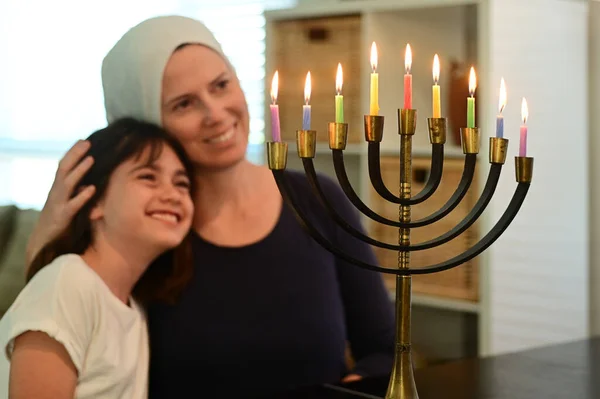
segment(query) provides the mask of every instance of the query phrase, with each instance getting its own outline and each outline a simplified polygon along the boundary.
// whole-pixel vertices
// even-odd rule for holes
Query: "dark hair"
[[[83,254],[93,241],[90,217],[90,212],[105,194],[112,174],[119,165],[132,158],[139,159],[146,149],[150,149],[147,164],[152,164],[160,157],[164,144],[172,148],[182,163],[190,179],[192,195],[194,190],[194,181],[192,177],[192,165],[180,143],[169,135],[161,128],[155,125],[130,118],[124,118],[116,121],[90,135],[87,139],[92,144],[87,154],[93,157],[94,163],[75,189],[75,193],[89,185],[94,185],[96,189],[94,195],[76,214],[67,228],[59,237],[45,245],[36,255],[27,274],[27,282],[41,269],[57,257],[69,253]],[[133,295],[143,303],[159,300],[172,303],[189,280],[192,273],[191,233],[188,234],[179,246],[164,253],[151,264],[134,287]]]

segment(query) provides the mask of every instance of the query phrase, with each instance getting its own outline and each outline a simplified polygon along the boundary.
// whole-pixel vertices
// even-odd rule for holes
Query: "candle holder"
[[[297,151],[299,158],[314,158],[316,151],[316,130],[299,130],[296,133]]]
[[[348,123],[341,123],[333,122],[328,124],[329,144],[330,149],[335,150],[343,150],[346,148],[348,132]]]
[[[380,116],[366,115],[364,119],[365,139],[368,146],[368,168],[372,186],[381,197],[399,206],[398,220],[387,219],[371,210],[357,195],[349,182],[344,163],[343,152],[346,146],[348,125],[343,123],[330,123],[328,127],[330,147],[335,170],[340,186],[353,205],[365,215],[377,222],[398,228],[398,240],[395,244],[378,241],[357,230],[347,223],[325,196],[321,187],[313,164],[315,136],[311,131],[297,131],[298,153],[302,160],[304,170],[313,191],[334,221],[348,233],[371,245],[397,252],[397,264],[383,266],[364,262],[349,255],[326,238],[309,220],[293,195],[284,172],[286,162],[287,146],[283,143],[267,143],[269,165],[284,200],[291,208],[302,227],[323,247],[340,258],[354,265],[372,271],[397,275],[395,308],[396,320],[394,362],[385,399],[419,399],[413,375],[411,347],[411,291],[412,275],[436,273],[456,267],[476,257],[495,242],[510,224],[518,212],[526,196],[532,180],[533,157],[515,157],[515,173],[517,184],[514,194],[504,213],[490,231],[468,250],[439,264],[416,267],[410,265],[410,252],[431,249],[450,241],[464,232],[473,225],[486,208],[496,189],[507,154],[508,139],[490,137],[489,161],[490,167],[485,186],[478,200],[464,219],[446,233],[425,242],[411,243],[411,229],[434,224],[448,214],[460,204],[472,182],[480,145],[480,130],[476,128],[461,128],[461,141],[465,159],[463,175],[453,194],[439,210],[422,219],[411,220],[411,206],[425,201],[436,191],[442,176],[447,126],[446,118],[428,118],[429,137],[432,148],[430,175],[423,189],[411,197],[412,171],[412,138],[416,130],[416,109],[398,109],[398,132],[400,136],[400,177],[397,196],[388,190],[382,179],[380,167],[380,143],[383,137],[384,118]]]

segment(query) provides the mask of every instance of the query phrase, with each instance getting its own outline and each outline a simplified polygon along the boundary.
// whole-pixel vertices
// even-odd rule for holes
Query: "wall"
[[[589,40],[589,73],[590,81],[589,88],[590,134],[589,146],[590,184],[591,193],[590,200],[590,276],[589,282],[590,296],[590,333],[594,335],[600,334],[600,159],[597,154],[600,147],[600,1],[596,0],[589,3]]]
[[[587,337],[589,329],[589,296],[588,292],[589,262],[588,118],[587,103],[588,92],[587,3],[582,1],[540,0],[489,0],[487,9],[489,52],[489,70],[486,77],[488,90],[485,95],[490,105],[486,112],[486,128],[492,128],[497,110],[498,87],[502,75],[507,81],[508,103],[505,113],[505,136],[511,140],[507,163],[495,197],[490,205],[489,222],[495,222],[505,210],[515,188],[514,157],[518,151],[521,96],[527,97],[530,109],[528,155],[535,158],[533,181],[527,199],[511,226],[489,251],[489,299],[487,308],[489,323],[487,348],[489,353],[496,354]]]

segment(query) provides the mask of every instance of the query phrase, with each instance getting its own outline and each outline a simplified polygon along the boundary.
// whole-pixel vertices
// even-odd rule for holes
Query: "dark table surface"
[[[600,337],[591,339],[533,349],[521,352],[485,358],[467,359],[436,366],[416,370],[415,377],[420,399],[553,399],[600,399]],[[328,385],[308,388],[286,393],[278,398],[295,399],[305,398],[318,399],[337,399],[382,398],[387,388],[388,377],[377,379],[369,379],[342,386]]]

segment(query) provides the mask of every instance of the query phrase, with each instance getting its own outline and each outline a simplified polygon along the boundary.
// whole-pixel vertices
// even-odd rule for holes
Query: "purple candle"
[[[304,91],[305,105],[303,105],[303,117],[302,130],[310,130],[311,120],[311,106],[309,105],[311,92],[311,76],[309,71],[306,77]]]
[[[272,137],[274,142],[281,142],[280,126],[279,113],[279,108],[277,104],[278,84],[278,71],[276,71],[273,77],[271,89],[271,95],[272,103],[270,106],[271,117]]]
[[[499,105],[499,112],[497,116],[496,125],[496,138],[503,138],[504,128],[504,119],[502,113],[506,105],[507,99],[506,89],[504,80],[502,77],[500,86]]]
[[[302,130],[310,130],[311,122],[311,106],[309,105],[303,105],[303,117]]]

